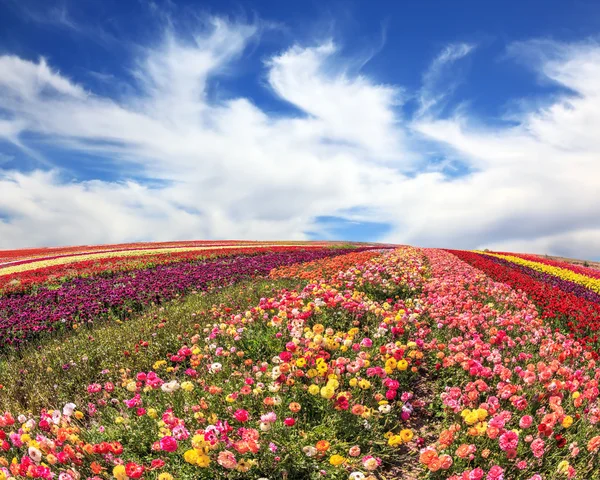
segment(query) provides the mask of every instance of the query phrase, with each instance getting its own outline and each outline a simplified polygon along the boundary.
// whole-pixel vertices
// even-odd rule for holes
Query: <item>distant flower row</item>
[[[458,257],[484,272],[495,280],[506,283],[512,287],[523,291],[532,299],[538,308],[542,317],[552,326],[564,332],[571,332],[584,342],[598,346],[600,326],[600,295],[594,291],[577,282],[566,280],[556,275],[542,271],[501,256],[462,251],[451,251]]]
[[[582,272],[580,268],[576,272],[565,263],[560,266],[555,264],[551,265],[537,260],[523,258],[519,256],[502,254],[487,252],[481,252],[487,255],[502,259],[518,265],[533,269],[538,272],[554,276],[563,280],[580,285],[596,293],[600,293],[600,277],[596,271],[592,269]]]
[[[324,247],[308,245],[299,247],[278,245],[259,245],[255,246],[233,244],[229,245],[198,247],[199,246],[158,248],[145,246],[138,249],[128,248],[121,250],[109,250],[91,253],[71,253],[58,256],[49,256],[42,259],[36,257],[5,265],[0,267],[0,292],[5,294],[30,290],[33,287],[44,285],[56,286],[71,278],[89,276],[154,267],[154,266],[180,262],[190,262],[208,258],[213,258],[231,255],[252,254],[263,252],[288,251],[298,248],[307,249],[320,249]]]
[[[245,278],[267,275],[273,268],[346,253],[344,249],[302,249],[287,247],[278,247],[283,251],[269,252],[258,249],[253,253],[249,248],[245,250],[246,255],[226,256],[215,260],[168,263],[147,269],[121,271],[109,276],[94,276],[67,280],[58,289],[43,287],[32,293],[0,297],[0,344],[4,347],[19,347],[25,342],[42,334],[59,330],[69,329],[79,324],[93,322],[103,318],[111,317],[122,319],[152,303],[159,303],[192,290],[201,291],[213,286],[224,286]]]

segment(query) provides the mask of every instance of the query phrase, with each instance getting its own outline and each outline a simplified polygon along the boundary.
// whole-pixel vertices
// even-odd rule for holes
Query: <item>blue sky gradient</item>
[[[600,3],[592,1],[419,2],[373,1],[283,1],[66,0],[6,0],[0,4],[0,248],[63,244],[190,238],[329,238],[461,248],[488,248],[600,258],[600,222],[597,216],[600,143],[594,133],[600,126],[600,94],[592,79],[600,70]]]

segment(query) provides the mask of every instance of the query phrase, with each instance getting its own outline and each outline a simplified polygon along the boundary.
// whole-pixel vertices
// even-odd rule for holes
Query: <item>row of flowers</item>
[[[599,342],[598,333],[600,329],[600,306],[595,297],[595,292],[582,293],[581,288],[552,276],[537,272],[496,257],[465,251],[452,251],[453,254],[484,272],[493,279],[507,284],[514,288],[525,292],[533,301],[538,308],[541,318],[554,327],[564,332],[571,332],[572,337],[578,337],[583,343],[595,345]]]
[[[589,275],[595,271],[589,268],[587,272],[579,273],[570,268],[566,268],[563,266],[550,265],[541,261],[527,259],[520,256],[510,255],[488,252],[479,252],[485,255],[506,260],[514,264],[530,268],[539,272],[554,276],[563,280],[578,284],[596,293],[600,293],[600,277]]]
[[[252,250],[256,248],[272,246],[269,244],[260,244],[256,245],[205,246],[193,246],[169,247],[161,248],[151,247],[135,249],[132,248],[123,250],[108,250],[97,252],[81,254],[70,254],[47,257],[42,259],[29,259],[11,263],[0,267],[0,276],[5,276],[37,269],[45,268],[60,265],[66,265],[84,261],[100,260],[106,258],[111,258],[115,259],[122,258],[140,257],[164,254],[173,254],[189,252],[202,252],[206,254],[214,250],[222,251],[228,249],[247,249]],[[288,245],[286,248],[302,246],[300,245]],[[319,244],[311,248],[323,248]]]
[[[547,265],[567,269],[579,274],[595,278],[600,279],[600,271],[599,269],[583,266],[561,261],[530,254],[523,254],[503,252],[493,252],[505,255],[510,255],[527,260],[533,261]]]
[[[583,344],[551,329],[538,315],[536,307],[526,295],[491,279],[446,251],[428,250],[431,280],[425,285],[422,307],[430,319],[435,333],[424,347],[436,356],[435,370],[439,384],[446,386],[439,396],[439,405],[445,415],[437,439],[420,451],[420,462],[432,473],[451,479],[519,479],[592,478],[597,471],[600,434],[597,424],[600,419],[597,355],[587,350]],[[466,258],[474,253],[464,252],[457,257]]]
[[[111,274],[115,272],[120,272],[142,269],[179,262],[192,262],[205,259],[244,254],[251,255],[267,252],[292,251],[300,248],[292,246],[268,246],[226,245],[221,247],[197,248],[190,249],[181,247],[177,251],[160,249],[165,253],[158,253],[156,248],[141,248],[142,255],[129,249],[119,251],[116,256],[109,252],[105,252],[101,258],[88,259],[87,255],[65,258],[70,261],[53,265],[39,266],[39,262],[23,265],[31,269],[0,275],[0,294],[8,294],[29,291],[43,285],[54,287],[59,285],[72,278]],[[302,246],[302,249],[322,249],[321,246]]]
[[[150,269],[117,272],[110,276],[93,276],[85,278],[78,277],[65,282],[57,289],[43,287],[31,293],[0,297],[0,348],[17,347],[41,334],[76,327],[81,324],[96,321],[101,318],[113,317],[122,319],[152,303],[160,303],[192,290],[203,291],[212,286],[224,286],[246,278],[267,275],[273,268],[347,253],[342,249],[303,249],[282,247],[283,252],[259,252],[255,255],[237,255],[203,261],[182,262],[160,265]]]
[[[164,248],[222,246],[249,245],[255,245],[260,242],[246,241],[179,241],[175,242],[145,242],[118,244],[53,247],[48,247],[8,250],[0,250],[0,266],[7,264],[13,264],[19,262],[40,259],[54,258],[63,255],[65,256],[72,255],[92,253],[98,253],[108,251],[116,251],[150,249]],[[284,245],[286,242],[273,242],[273,244],[280,245]]]
[[[165,480],[176,478],[277,478],[323,478],[375,479],[371,473],[397,462],[410,451],[416,453],[419,443],[414,437],[413,420],[426,403],[412,393],[423,362],[419,303],[409,296],[376,301],[353,286],[380,292],[395,291],[388,284],[408,280],[415,295],[423,287],[425,267],[422,253],[413,249],[403,249],[365,260],[327,282],[311,283],[301,291],[282,291],[244,312],[232,312],[218,305],[211,310],[209,323],[197,326],[177,352],[155,362],[152,371],[103,371],[100,378],[87,386],[88,402],[79,410],[70,403],[61,410],[48,409],[39,416],[6,414],[0,424],[5,430],[3,448],[15,461],[4,461],[4,477],[23,476],[69,480],[85,476],[96,479],[110,475],[120,480],[145,476]]]

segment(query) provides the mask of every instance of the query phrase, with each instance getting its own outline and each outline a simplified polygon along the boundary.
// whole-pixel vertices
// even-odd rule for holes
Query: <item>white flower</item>
[[[180,387],[179,383],[175,380],[170,381],[172,382],[165,383],[161,385],[161,389],[162,391],[167,393],[171,393],[179,389]]]
[[[38,448],[34,447],[29,447],[28,452],[29,457],[36,463],[40,463],[42,459],[42,453]]]
[[[379,405],[379,411],[382,413],[386,414],[390,412],[392,407],[389,404]]]
[[[27,421],[27,417],[25,415],[21,414],[17,417],[18,422],[22,424],[26,422]]]
[[[217,362],[215,362],[210,365],[209,370],[210,373],[217,373],[221,371],[222,369],[222,364]]]
[[[307,457],[312,457],[316,455],[317,454],[317,450],[315,447],[311,446],[307,446],[303,447],[303,451]]]
[[[268,432],[271,428],[271,424],[267,422],[261,422],[259,426],[259,429],[263,432]]]
[[[63,415],[67,416],[71,416],[73,413],[76,407],[76,405],[75,404],[70,402],[71,403],[67,403],[63,408]]]
[[[354,472],[352,472],[349,476],[349,480],[363,480],[366,478],[364,474],[362,472],[356,471]]]
[[[280,390],[281,386],[277,384],[271,384],[268,386],[268,390],[273,393],[277,392]],[[279,371],[279,374],[273,377],[275,378],[279,377],[280,373]]]
[[[54,410],[52,413],[52,420],[54,424],[59,424],[61,417],[62,416],[60,411],[58,410]]]

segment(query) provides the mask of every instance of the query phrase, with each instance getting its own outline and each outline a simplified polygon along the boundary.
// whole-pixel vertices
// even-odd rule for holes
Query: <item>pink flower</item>
[[[244,422],[248,421],[249,417],[249,413],[247,410],[241,409],[237,409],[234,414],[234,418],[238,421],[243,423]]]
[[[219,453],[217,461],[219,465],[223,466],[225,468],[229,469],[233,469],[237,467],[237,461],[234,454],[231,451],[225,450]]]
[[[277,415],[273,412],[269,412],[269,413],[261,415],[260,420],[261,418],[261,422],[268,423],[274,423],[277,419]]]
[[[515,450],[518,444],[518,436],[515,432],[511,431],[507,431],[500,436],[499,441],[500,448],[504,451]]]
[[[520,428],[525,429],[529,428],[532,425],[533,419],[530,415],[526,415],[520,418],[519,424]]]
[[[469,473],[469,480],[481,480],[483,477],[485,473],[483,469],[479,467],[478,467],[474,469]]]
[[[497,465],[495,465],[490,469],[486,478],[488,480],[501,480],[505,477],[503,475],[504,470],[503,468]]]
[[[160,446],[160,448],[164,451],[170,452],[174,452],[176,451],[178,447],[177,440],[171,436],[166,436],[161,438],[159,442]]]
[[[545,445],[544,441],[540,438],[536,438],[531,444],[531,449],[533,453],[536,458],[540,458],[543,456],[544,452]]]
[[[352,457],[356,457],[360,455],[361,451],[360,447],[357,445],[350,447],[349,451],[349,455]]]
[[[519,470],[523,470],[527,468],[527,462],[523,460],[521,461],[519,461],[516,465]]]

